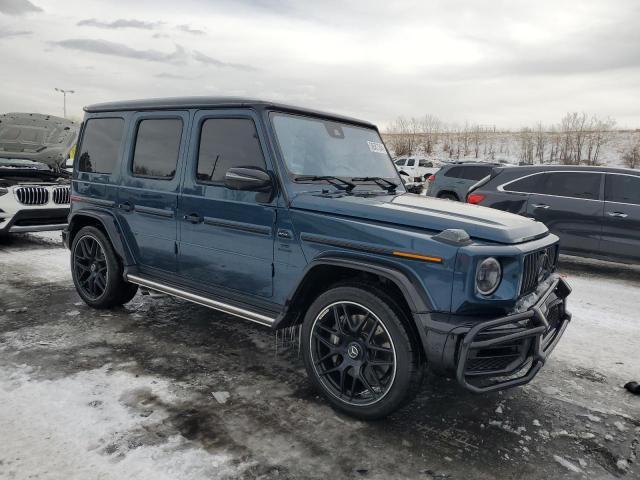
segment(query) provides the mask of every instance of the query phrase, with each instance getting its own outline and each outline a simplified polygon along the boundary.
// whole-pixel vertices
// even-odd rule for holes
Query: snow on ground
[[[566,334],[554,352],[554,357],[619,378],[622,381],[638,377],[640,373],[640,286],[640,267],[611,264],[605,262],[589,261],[572,257],[564,257],[562,267],[573,292],[569,298],[568,307],[574,317]],[[604,278],[598,273],[603,267],[612,273],[611,277]]]
[[[200,449],[190,447],[189,442],[179,435],[157,440],[157,445],[141,444],[131,451],[131,443],[137,440],[123,438],[122,432],[137,430],[142,440],[148,426],[154,426],[163,421],[168,414],[161,409],[151,407],[150,399],[159,397],[168,402],[171,396],[169,382],[115,371],[109,365],[55,380],[31,381],[32,368],[22,364],[6,377],[7,370],[1,370],[0,404],[3,412],[0,416],[0,432],[12,432],[11,439],[3,442],[1,455],[5,462],[4,469],[0,468],[0,477],[55,479],[64,478],[62,472],[73,472],[74,478],[152,479],[157,480],[180,478],[205,479],[234,475],[240,471],[238,466],[232,465],[232,457],[226,454],[210,455]],[[106,392],[124,392],[118,397],[103,394]]]

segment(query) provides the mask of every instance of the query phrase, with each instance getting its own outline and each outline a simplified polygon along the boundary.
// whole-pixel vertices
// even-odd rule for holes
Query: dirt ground
[[[640,379],[640,268],[564,258],[560,268],[574,288],[569,304],[575,318],[549,362],[531,384],[514,390],[478,396],[462,391],[454,382],[428,375],[417,400],[384,421],[366,423],[335,413],[310,388],[301,362],[294,353],[275,353],[274,334],[265,328],[179,300],[139,295],[121,310],[99,311],[86,307],[75,293],[68,269],[68,253],[62,246],[58,234],[39,234],[0,239],[0,479],[193,479],[216,478],[313,479],[405,479],[640,478],[640,399],[621,388],[626,381]]]

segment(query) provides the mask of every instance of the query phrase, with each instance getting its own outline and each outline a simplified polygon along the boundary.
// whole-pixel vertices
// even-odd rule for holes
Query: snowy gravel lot
[[[575,290],[569,301],[574,320],[547,365],[529,386],[506,392],[477,396],[459,390],[453,382],[429,376],[417,400],[385,421],[365,423],[336,414],[311,391],[301,364],[295,357],[274,354],[274,335],[266,329],[205,308],[168,298],[153,299],[139,295],[123,309],[99,312],[86,307],[75,293],[68,269],[68,253],[61,245],[59,234],[33,234],[0,240],[0,479],[194,479],[229,478],[304,479],[308,478],[419,479],[452,478],[476,479],[565,478],[640,478],[640,399],[620,388],[627,380],[640,380],[640,268],[565,258],[560,267]]]

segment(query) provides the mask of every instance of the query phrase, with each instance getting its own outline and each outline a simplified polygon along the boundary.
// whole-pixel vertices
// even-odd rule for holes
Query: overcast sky
[[[640,127],[640,0],[492,1],[468,0],[391,1],[183,0],[99,0],[0,0],[0,65],[2,69],[0,111],[30,111],[62,115],[62,98],[53,87],[76,90],[68,99],[68,113],[80,118],[83,105],[109,100],[182,95],[226,95],[258,97],[354,115],[385,126],[399,115],[418,116],[430,113],[448,122],[474,122],[512,129],[540,121],[555,124],[566,111],[581,111],[615,118],[621,126]]]

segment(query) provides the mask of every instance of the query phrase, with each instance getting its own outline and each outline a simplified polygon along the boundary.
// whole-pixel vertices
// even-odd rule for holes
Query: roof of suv
[[[351,117],[294,106],[263,100],[239,97],[221,97],[194,96],[190,97],[178,97],[143,99],[102,103],[85,106],[83,110],[89,113],[120,111],[158,110],[189,108],[228,108],[249,107],[259,109],[271,109],[307,115],[318,116],[338,121],[358,124],[368,127],[377,128],[372,123]]]
[[[574,165],[528,165],[524,166],[518,166],[514,168],[509,168],[509,172],[518,172],[533,173],[551,171],[590,171],[605,172],[618,173],[622,172],[640,176],[640,171],[627,168],[599,166],[586,166],[582,165],[578,166]]]

